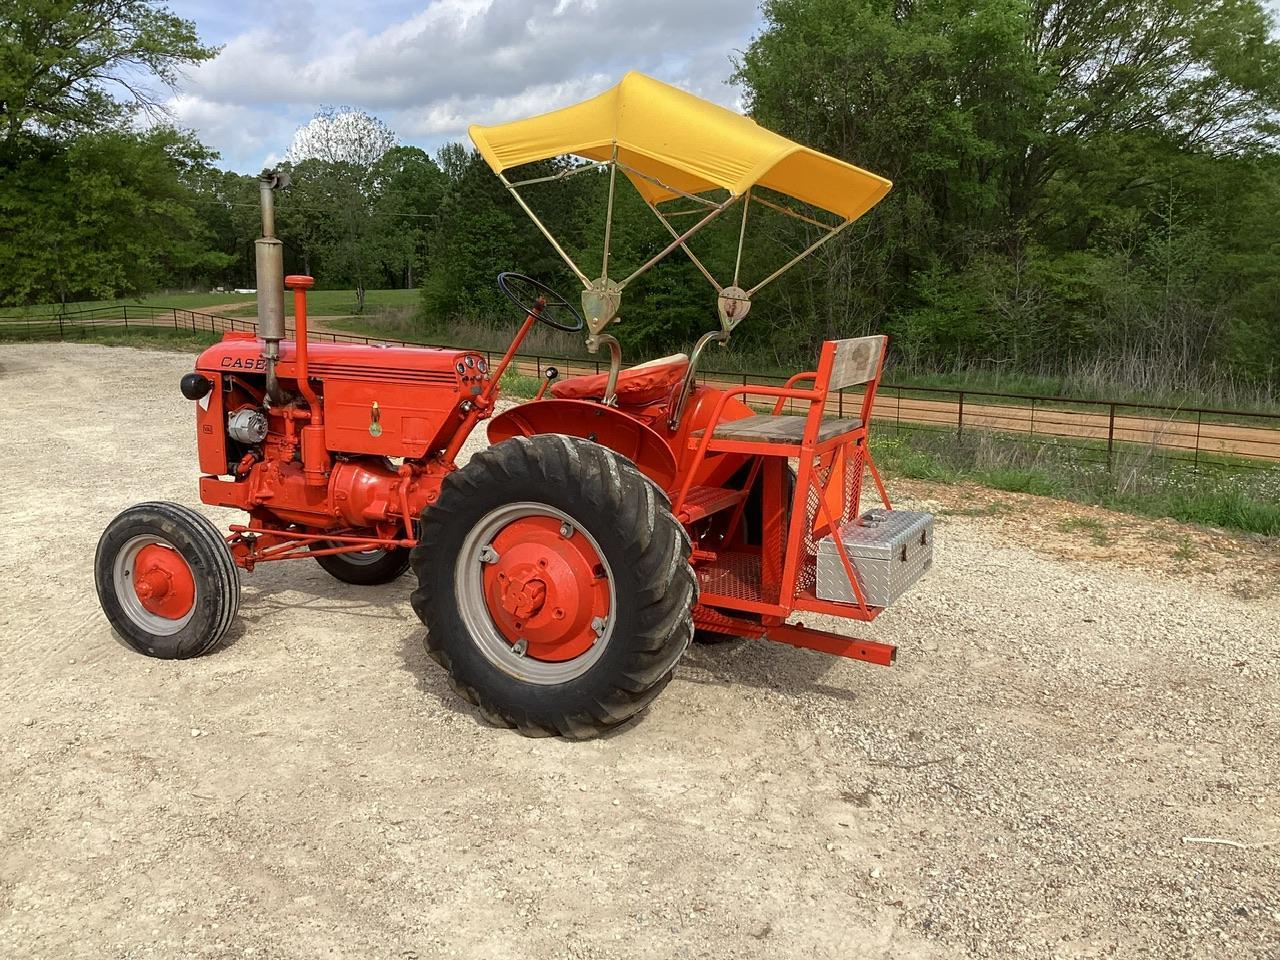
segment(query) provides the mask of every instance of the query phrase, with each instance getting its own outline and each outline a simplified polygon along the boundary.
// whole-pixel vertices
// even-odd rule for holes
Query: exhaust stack
[[[263,355],[266,362],[267,393],[274,403],[283,400],[276,376],[276,363],[279,358],[279,342],[285,338],[284,299],[283,245],[275,235],[273,190],[287,186],[289,182],[288,175],[280,171],[264,169],[259,178],[263,236],[255,241],[256,279],[259,333],[264,341]]]

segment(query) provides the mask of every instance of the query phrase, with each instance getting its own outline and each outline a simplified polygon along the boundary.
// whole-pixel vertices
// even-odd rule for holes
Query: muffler
[[[283,266],[283,245],[275,235],[273,190],[289,185],[289,176],[281,171],[264,169],[259,178],[263,236],[255,240],[255,254],[258,324],[259,334],[264,341],[263,355],[265,362],[267,395],[273,403],[283,402],[283,397],[276,375],[276,364],[279,358],[279,343],[285,336]]]

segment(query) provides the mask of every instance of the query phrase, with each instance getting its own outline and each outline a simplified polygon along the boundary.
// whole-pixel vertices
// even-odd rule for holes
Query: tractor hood
[[[376,346],[371,344],[321,343],[311,342],[308,347],[310,377],[326,379],[348,379],[390,381],[405,383],[437,383],[455,385],[460,377],[459,364],[470,374],[483,356],[475,351],[445,348]],[[195,368],[202,373],[227,373],[266,374],[262,339],[243,333],[232,333],[200,354]],[[296,348],[292,339],[280,343],[281,356],[277,371],[280,378],[294,377]]]

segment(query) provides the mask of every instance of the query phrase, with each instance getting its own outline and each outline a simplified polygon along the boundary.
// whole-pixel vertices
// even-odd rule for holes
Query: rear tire
[[[379,585],[395,581],[408,569],[410,561],[410,548],[392,548],[388,550],[374,550],[359,553],[319,555],[314,558],[318,565],[337,580],[354,585]],[[327,541],[320,541],[313,544],[314,550],[338,545]]]
[[[134,650],[159,659],[188,659],[207,653],[218,644],[237,613],[240,596],[239,572],[220,532],[206,517],[186,507],[168,502],[147,502],[126,509],[109,524],[99,540],[95,556],[95,585],[104,612],[116,633]]]
[[[580,739],[597,735],[641,712],[669,682],[674,666],[690,642],[696,585],[689,563],[690,541],[650,482],[625,458],[598,444],[560,434],[513,438],[482,451],[444,481],[438,503],[422,512],[420,544],[413,549],[411,564],[420,582],[410,601],[427,628],[426,649],[448,673],[455,690],[491,721],[530,736],[560,735]],[[508,592],[522,570],[533,570],[536,612],[513,613],[496,605],[492,575],[506,581],[496,589]],[[585,642],[567,626],[564,640],[548,629],[542,610],[553,607],[563,623],[592,623]],[[552,571],[564,560],[564,569],[594,570],[587,576],[557,580]],[[503,617],[525,618],[514,626],[531,638],[512,638],[511,622]],[[548,564],[516,562],[546,556]],[[588,566],[572,566],[585,556]]]

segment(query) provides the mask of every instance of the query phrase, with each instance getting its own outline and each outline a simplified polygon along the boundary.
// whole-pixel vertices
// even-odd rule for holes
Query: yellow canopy
[[[650,204],[678,197],[677,189],[692,194],[723,187],[736,197],[756,184],[822,208],[851,221],[862,215],[886,195],[892,183],[877,175],[795,143],[764,128],[747,118],[640,73],[628,72],[618,85],[589,100],[535,117],[494,126],[471,126],[468,133],[495,173],[527,163],[565,154],[599,161],[609,161],[616,145],[619,163],[662,182],[665,187],[629,173],[631,181]]]

